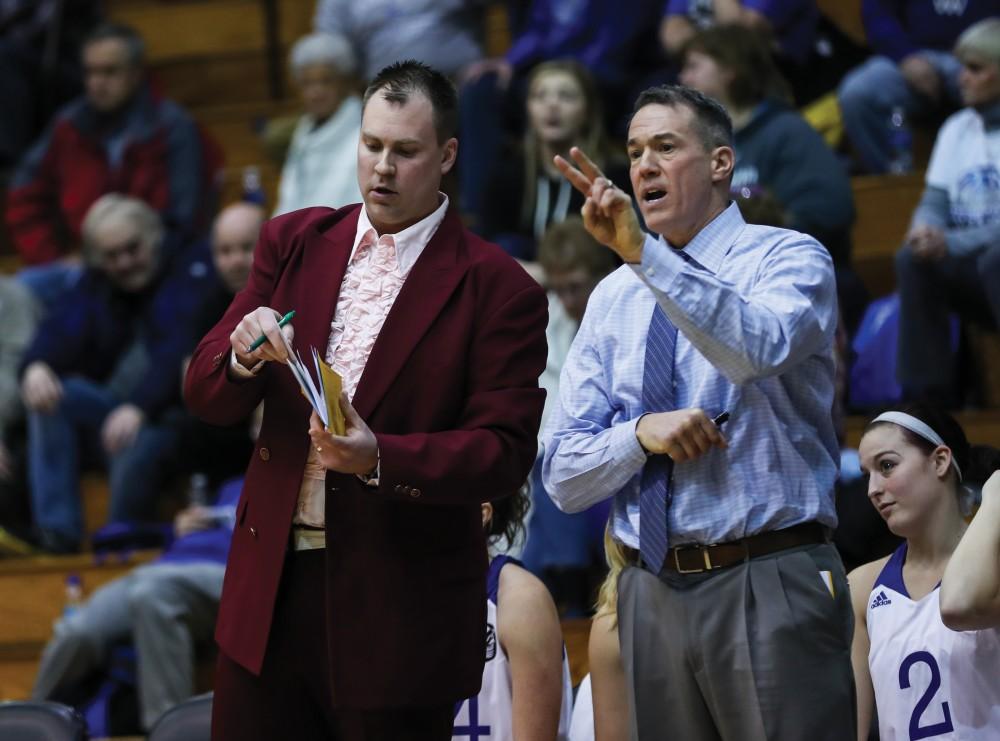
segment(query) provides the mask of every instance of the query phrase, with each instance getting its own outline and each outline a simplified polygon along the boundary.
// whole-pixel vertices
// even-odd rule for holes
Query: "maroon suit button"
[[[256,540],[257,538],[257,532],[255,528],[250,526],[249,531],[252,537]]]
[[[270,458],[270,450],[266,447],[261,447],[259,450],[259,454],[260,458],[264,461],[268,461]]]
[[[413,489],[409,491],[409,493],[411,497],[416,498],[420,497],[422,493],[420,489],[418,488],[413,488]]]

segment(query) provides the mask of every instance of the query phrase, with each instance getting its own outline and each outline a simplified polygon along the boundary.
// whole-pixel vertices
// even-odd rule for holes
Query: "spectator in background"
[[[7,197],[6,218],[13,243],[24,261],[32,267],[63,260],[55,266],[23,271],[21,277],[47,305],[80,274],[75,253],[80,241],[81,223],[92,204],[105,193],[121,192],[144,200],[159,213],[166,229],[186,239],[196,232],[206,199],[207,177],[199,132],[191,117],[172,101],[155,98],[143,79],[144,42],[133,29],[115,24],[105,24],[92,31],[82,47],[86,94],[63,108],[41,140],[26,155],[13,178]]]
[[[961,402],[957,393],[949,327],[949,310],[958,309],[964,316],[1000,326],[1000,19],[994,18],[972,25],[959,37],[954,54],[961,64],[959,82],[964,108],[950,117],[938,133],[927,172],[925,189],[905,241],[895,260],[900,303],[898,376],[905,398],[928,397],[951,407]]]
[[[909,118],[948,112],[956,107],[960,99],[958,77],[961,64],[951,53],[951,48],[962,31],[977,21],[997,15],[1000,10],[996,0],[963,0],[959,2],[941,2],[937,0],[908,0],[904,3],[885,0],[862,0],[862,13],[868,42],[876,54],[844,78],[838,93],[846,133],[865,170],[871,174],[888,172],[892,154],[889,132],[889,121],[894,107],[901,107]]]
[[[233,480],[220,489],[216,506],[190,505],[176,516],[174,523],[175,542],[153,563],[145,564],[97,589],[82,607],[56,621],[53,637],[44,648],[32,694],[33,700],[53,700],[72,703],[81,695],[81,687],[96,676],[107,673],[113,647],[128,641],[135,646],[140,719],[144,729],[148,731],[163,713],[194,694],[196,647],[210,643],[221,593],[226,561],[232,536],[235,509],[243,480]]]
[[[756,34],[739,25],[711,27],[692,36],[683,48],[680,81],[721,102],[733,119],[736,160],[732,183],[732,189],[761,186],[772,192],[785,209],[788,219],[787,227],[813,236],[830,250],[836,265],[847,265],[849,256],[850,228],[854,219],[852,192],[847,174],[820,136],[791,106],[790,93],[767,49]]]
[[[240,200],[229,205],[220,212],[213,223],[210,246],[214,268],[219,280],[195,318],[193,336],[200,339],[220,320],[236,294],[246,287],[252,265],[255,246],[266,215],[262,206]],[[249,418],[230,425],[210,425],[190,415],[180,415],[174,418],[180,427],[175,469],[179,473],[204,473],[213,486],[245,471],[260,416],[257,412]],[[189,357],[184,360],[182,376],[186,374]]]
[[[613,253],[597,243],[587,231],[579,217],[574,215],[565,221],[550,227],[540,243],[538,257],[548,289],[549,309],[546,335],[548,350],[546,366],[538,384],[547,391],[541,427],[559,400],[559,381],[562,368],[582,319],[591,293],[600,281],[617,267],[618,262]],[[598,550],[599,529],[592,527],[593,517],[588,513],[566,514],[557,508],[544,489],[541,477],[542,450],[541,445],[530,477],[531,511],[527,529],[527,540],[522,557],[526,567],[541,578],[552,593],[561,614],[578,616],[588,613],[591,592],[589,581],[594,552]],[[596,509],[607,511],[607,505],[598,505]]]
[[[627,167],[613,155],[604,135],[601,99],[590,75],[580,64],[569,60],[544,62],[534,68],[529,78],[527,104],[528,125],[521,147],[498,158],[490,174],[480,222],[480,233],[520,260],[530,262],[536,260],[536,247],[549,225],[561,223],[570,213],[577,213],[585,200],[560,174],[552,162],[556,154],[567,157],[571,146],[580,146],[595,152],[595,157],[617,182],[628,183]]]
[[[305,112],[296,125],[282,171],[276,215],[311,206],[339,207],[362,201],[357,182],[356,158],[361,119],[361,102],[354,89],[357,64],[354,51],[345,37],[339,34],[315,33],[298,40],[292,49],[290,63],[292,75],[299,89]]]
[[[694,34],[683,47],[680,81],[720,101],[732,117],[736,160],[732,183],[733,191],[762,186],[774,194],[787,216],[785,227],[811,235],[824,245],[833,257],[838,281],[838,297],[850,329],[856,327],[867,301],[863,284],[850,268],[850,231],[855,215],[850,182],[847,173],[823,139],[791,106],[791,95],[768,50],[757,34],[739,25],[718,25]]]
[[[393,0],[318,0],[314,23],[316,31],[341,35],[353,42],[365,81],[372,79],[379,70],[393,62],[410,59],[423,62],[454,78],[468,66],[482,58],[481,37],[486,0],[410,0],[404,3]]]
[[[797,65],[804,64],[810,54],[815,36],[819,13],[814,0],[667,0],[660,28],[660,43],[669,57],[681,58],[689,41],[699,32],[717,25],[736,25],[757,33],[776,47],[779,57]]]
[[[0,334],[0,522],[3,526],[0,538],[0,552],[27,553],[19,539],[10,538],[9,528],[19,531],[28,524],[29,516],[26,505],[22,471],[23,449],[22,409],[18,380],[18,371],[22,356],[33,335],[40,313],[37,303],[26,288],[10,276],[0,276],[0,314],[3,318],[3,330]]]
[[[460,127],[463,143],[459,153],[462,208],[468,214],[481,214],[490,171],[500,156],[507,133],[519,134],[524,128],[521,117],[529,74],[536,65],[549,60],[570,59],[577,61],[592,74],[604,106],[606,127],[617,135],[620,112],[627,108],[630,87],[643,73],[645,57],[657,54],[653,28],[660,13],[662,0],[630,0],[626,13],[621,3],[613,0],[531,0],[522,27],[515,32],[510,48],[504,56],[485,59],[469,67],[463,77],[460,99]]]
[[[97,5],[93,0],[0,0],[0,100],[4,100],[4,114],[0,118],[0,176],[14,166],[57,108],[78,94],[81,87],[79,55],[82,36],[92,27],[99,17]]]
[[[29,474],[33,514],[41,547],[52,552],[73,552],[79,548],[83,530],[77,481],[79,460],[94,457],[106,460],[110,470],[110,521],[125,522],[154,519],[159,483],[176,443],[176,429],[163,421],[180,412],[181,361],[194,345],[192,322],[211,288],[211,272],[199,249],[190,248],[168,261],[164,227],[155,211],[137,198],[108,193],[91,206],[81,226],[89,268],[42,322],[22,362],[21,383],[22,399],[29,413]]]

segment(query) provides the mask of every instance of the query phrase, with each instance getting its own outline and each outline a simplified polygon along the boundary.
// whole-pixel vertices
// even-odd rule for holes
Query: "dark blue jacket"
[[[838,265],[847,264],[850,241],[850,231],[855,215],[851,185],[846,171],[822,138],[796,111],[777,101],[764,101],[758,106],[749,122],[734,134],[736,158],[732,183],[734,191],[746,187],[760,186],[771,191],[787,212],[789,219],[788,227],[809,234],[825,245]]]
[[[142,338],[150,363],[148,375],[121,401],[133,403],[153,419],[166,408],[181,404],[181,365],[196,343],[196,317],[217,283],[207,245],[197,242],[183,250],[161,269],[159,276],[142,293],[126,294],[116,290],[104,273],[92,268],[86,270],[77,285],[58,302],[43,321],[22,361],[20,373],[32,362],[44,361],[60,376],[77,375],[101,384],[110,378],[119,360],[137,338]]]

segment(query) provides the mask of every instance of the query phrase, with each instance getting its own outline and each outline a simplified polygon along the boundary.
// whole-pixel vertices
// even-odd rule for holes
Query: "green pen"
[[[247,354],[254,352],[267,341],[267,336],[262,334],[251,344],[247,350]],[[280,328],[285,326],[296,314],[295,310],[291,310],[279,320],[277,326]]]

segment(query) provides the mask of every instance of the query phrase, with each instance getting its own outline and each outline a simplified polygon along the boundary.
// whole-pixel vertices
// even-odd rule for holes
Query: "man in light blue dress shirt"
[[[721,106],[691,89],[676,86],[647,89],[636,102],[628,139],[631,184],[651,236],[642,232],[628,196],[608,180],[578,148],[572,154],[576,167],[557,157],[557,167],[588,198],[581,212],[588,230],[626,262],[596,288],[562,373],[559,401],[546,427],[543,473],[546,489],[560,508],[573,513],[611,496],[613,537],[642,553],[638,567],[625,570],[619,582],[619,625],[635,738],[742,741],[855,739],[854,689],[849,658],[853,624],[845,574],[828,534],[836,524],[833,494],[838,454],[831,415],[834,371],[833,341],[837,314],[834,274],[828,252],[811,237],[792,231],[746,224],[728,195],[733,163],[731,120]]]

